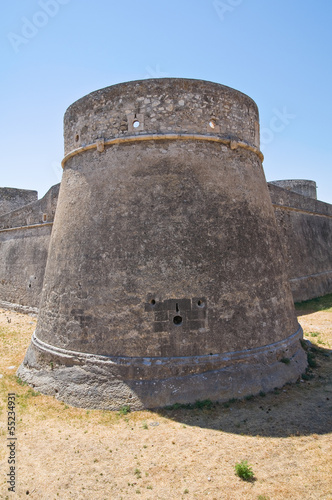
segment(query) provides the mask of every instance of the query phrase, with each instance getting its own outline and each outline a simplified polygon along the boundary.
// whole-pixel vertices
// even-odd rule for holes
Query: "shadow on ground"
[[[303,379],[294,384],[288,384],[281,389],[276,390],[272,393],[259,395],[241,400],[235,400],[224,403],[218,403],[214,404],[208,401],[201,404],[202,408],[195,408],[189,409],[181,408],[165,409],[157,411],[158,414],[189,426],[197,426],[247,436],[284,437],[317,434],[324,434],[332,432],[332,351],[327,349],[312,347],[311,365],[316,365],[309,368]]]
[[[303,309],[298,309],[295,311],[296,313],[297,318],[300,318],[302,316],[306,316],[314,313],[319,311],[317,311],[313,309],[307,309],[301,310]]]
[[[301,302],[295,303],[295,309],[298,316],[303,315],[307,315],[316,312],[332,312],[332,294],[327,294],[327,295],[320,297]]]

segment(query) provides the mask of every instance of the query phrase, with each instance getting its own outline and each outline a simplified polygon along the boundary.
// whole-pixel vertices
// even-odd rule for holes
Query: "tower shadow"
[[[313,347],[314,362],[310,363],[317,366],[308,369],[306,373],[294,384],[287,384],[281,389],[277,389],[271,393],[248,397],[242,400],[231,400],[226,403],[214,403],[210,401],[198,402],[192,405],[177,405],[157,411],[160,415],[189,426],[196,426],[236,434],[250,436],[276,437],[304,436],[314,434],[326,434],[332,432],[332,350]]]

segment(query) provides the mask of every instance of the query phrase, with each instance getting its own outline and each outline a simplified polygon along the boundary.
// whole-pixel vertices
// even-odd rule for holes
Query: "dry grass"
[[[0,498],[9,499],[15,496],[6,491],[5,476],[8,472],[6,440],[6,400],[8,391],[17,393],[17,468],[18,474],[16,498],[52,499],[152,499],[228,499],[285,500],[332,499],[332,355],[332,312],[306,313],[299,318],[308,339],[319,348],[314,354],[317,367],[307,374],[306,380],[270,394],[214,406],[210,409],[183,409],[154,412],[145,411],[121,415],[117,412],[109,412],[71,408],[51,397],[39,395],[27,386],[18,384],[15,372],[23,357],[35,325],[35,318],[0,310],[1,358],[0,362],[1,408],[1,428],[2,444],[0,448],[1,469]],[[235,475],[234,465],[246,459],[254,472],[254,481],[244,481]]]

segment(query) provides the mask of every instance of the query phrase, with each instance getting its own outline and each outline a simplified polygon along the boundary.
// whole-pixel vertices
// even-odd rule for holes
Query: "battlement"
[[[219,136],[225,139],[243,142],[255,148],[259,148],[259,124],[258,108],[254,101],[243,93],[216,83],[178,78],[163,78],[123,83],[93,92],[72,104],[65,113],[64,124],[65,155],[81,147],[96,143],[101,139],[106,142],[117,138],[142,137],[146,135],[171,134],[179,135],[184,134],[215,137]]]

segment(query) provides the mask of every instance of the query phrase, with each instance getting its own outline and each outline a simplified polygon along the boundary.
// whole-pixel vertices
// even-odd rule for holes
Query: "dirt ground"
[[[0,309],[0,402],[1,408],[0,499],[23,498],[54,500],[81,499],[108,500],[133,499],[170,500],[174,499],[285,500],[332,499],[332,312],[299,313],[299,320],[312,347],[311,353],[314,365],[297,384],[287,386],[273,393],[216,405],[211,408],[146,411],[124,414],[102,411],[71,408],[52,397],[40,395],[27,386],[20,384],[15,374],[27,348],[36,322],[36,318]],[[16,393],[16,493],[8,492],[7,485],[8,464],[7,393]],[[254,471],[253,481],[244,481],[235,475],[234,465],[246,459]]]

